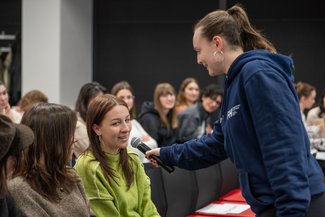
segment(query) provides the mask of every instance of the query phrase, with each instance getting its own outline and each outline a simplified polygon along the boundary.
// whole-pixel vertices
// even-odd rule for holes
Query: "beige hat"
[[[27,126],[22,124],[14,124],[9,117],[8,117],[4,115],[0,115],[0,160],[4,157],[6,156],[9,151],[9,149],[12,154],[18,153],[17,152],[22,150],[26,147],[27,147],[33,143],[34,137],[33,131]]]

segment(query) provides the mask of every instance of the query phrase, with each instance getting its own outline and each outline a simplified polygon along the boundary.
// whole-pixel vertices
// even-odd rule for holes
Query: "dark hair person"
[[[105,93],[107,89],[97,82],[88,82],[90,83],[85,83],[81,88],[79,92],[75,106],[75,110],[77,113],[77,124],[75,132],[75,138],[76,142],[74,146],[74,155],[76,158],[88,148],[89,144],[89,139],[87,134],[86,123],[86,116],[88,108],[88,106],[92,99],[93,99],[97,96]]]
[[[81,180],[73,169],[66,166],[68,161],[71,159],[74,140],[74,132],[76,124],[76,114],[67,106],[49,103],[41,103],[33,106],[25,112],[22,119],[22,123],[28,126],[33,130],[35,137],[33,144],[24,151],[24,156],[23,161],[15,176],[8,184],[10,192],[15,200],[18,207],[25,216],[73,216],[78,217],[83,216],[87,217],[91,215],[87,200]]]
[[[147,158],[152,154],[159,155],[165,164],[193,170],[203,168],[217,163],[229,157],[238,169],[242,193],[252,210],[260,217],[277,216],[315,217],[325,212],[325,186],[323,182],[323,174],[320,167],[315,159],[310,153],[310,144],[306,130],[301,119],[299,102],[295,92],[293,72],[293,62],[289,57],[275,53],[275,49],[270,42],[252,27],[243,8],[236,5],[227,10],[217,10],[208,14],[194,26],[193,45],[194,49],[197,53],[197,62],[205,67],[208,71],[210,76],[226,75],[223,104],[219,115],[219,119],[214,125],[213,132],[198,139],[151,150],[146,153]]]
[[[32,144],[34,137],[32,130],[28,127],[24,125],[20,124],[14,124],[9,117],[4,115],[0,115],[0,177],[0,209],[1,217],[7,217],[11,216],[18,217],[22,215],[17,208],[15,204],[14,200],[9,192],[8,193],[7,181],[12,175],[15,171],[16,167],[18,167],[22,157],[22,153],[24,149],[28,148]]]
[[[118,216],[149,216],[155,217],[159,215],[151,199],[151,192],[149,179],[145,173],[144,168],[136,153],[131,152],[127,149],[131,127],[131,119],[129,109],[125,101],[110,94],[106,94],[98,96],[92,100],[89,106],[87,114],[87,129],[90,141],[90,145],[89,150],[82,154],[77,161],[75,167],[83,181],[87,195],[90,200],[90,207],[95,212],[97,217]]]

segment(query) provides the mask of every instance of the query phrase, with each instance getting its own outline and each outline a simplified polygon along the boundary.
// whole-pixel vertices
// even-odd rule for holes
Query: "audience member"
[[[74,146],[74,155],[76,158],[88,148],[89,144],[89,139],[87,134],[86,121],[86,115],[88,108],[88,106],[92,99],[99,95],[106,93],[106,88],[97,82],[90,82],[85,84],[81,87],[75,106],[75,110],[77,113],[77,124],[75,133],[74,137],[75,137],[76,142]]]
[[[245,11],[242,7],[236,5],[227,10],[217,10],[208,14],[194,26],[193,45],[194,49],[197,53],[197,62],[207,68],[210,76],[227,75],[224,92],[224,97],[219,119],[214,125],[213,132],[203,136],[199,139],[195,139],[179,144],[154,149],[146,153],[147,158],[154,154],[160,157],[163,163],[170,166],[175,165],[182,168],[195,170],[213,165],[229,157],[238,169],[241,187],[241,191],[247,202],[258,217],[282,217],[286,216],[305,217],[318,217],[321,213],[325,213],[325,186],[323,182],[323,174],[316,160],[310,153],[309,139],[301,118],[299,104],[293,84],[293,61],[288,57],[280,54],[276,54],[276,50],[270,42],[252,27]],[[155,166],[155,161],[151,160]]]
[[[11,107],[9,103],[9,96],[7,91],[7,87],[5,85],[1,80],[0,82],[0,114],[2,114],[7,116],[15,123],[20,123],[21,117],[21,115],[17,112],[16,111],[11,109]]]
[[[22,123],[27,125],[33,130],[35,137],[33,144],[28,149],[24,151],[23,161],[13,179],[10,180],[8,185],[9,190],[15,201],[18,207],[22,212],[24,216],[42,217],[45,216],[75,217],[90,216],[90,211],[86,195],[81,180],[73,169],[66,166],[68,161],[71,159],[74,140],[74,133],[77,119],[75,113],[71,109],[66,106],[47,103],[41,103],[33,106],[25,112],[22,119]]]
[[[20,124],[14,124],[9,117],[4,115],[0,115],[0,177],[0,211],[1,217],[18,217],[22,215],[16,207],[14,200],[8,191],[7,186],[7,179],[11,177],[15,170],[17,163],[19,163],[22,156],[22,151],[30,145],[32,144],[34,137],[32,130],[28,127],[24,125]]]
[[[135,107],[134,102],[134,93],[133,89],[129,83],[125,81],[122,81],[117,83],[112,87],[111,93],[119,98],[123,99],[126,103],[130,111],[131,119],[132,130],[131,130],[129,138],[129,145],[128,147],[138,154],[142,162],[147,162],[149,161],[145,158],[144,154],[137,149],[132,147],[130,143],[131,143],[131,139],[134,137],[140,138],[142,142],[144,142],[148,147],[153,148],[157,148],[157,142],[150,136],[148,134],[143,128],[139,122],[135,119],[136,117]]]
[[[21,116],[23,115],[25,111],[33,105],[37,103],[46,103],[48,102],[48,98],[44,93],[39,90],[30,90],[20,99],[17,105],[18,106],[13,107],[14,110],[18,112]]]
[[[187,141],[191,139],[198,138],[208,133],[207,128],[209,124],[209,114],[216,111],[220,106],[222,101],[223,93],[222,89],[217,86],[219,85],[214,84],[210,84],[203,88],[201,94],[200,101],[193,105],[189,107],[184,111],[178,115],[179,121],[179,131],[178,136],[179,142],[183,142]]]
[[[176,93],[174,88],[171,84],[167,83],[160,83],[156,85],[154,93],[154,102],[145,102],[142,106],[142,108],[138,118],[140,123],[149,135],[154,138],[157,142],[159,147],[170,145],[176,141],[178,124],[176,112],[175,107],[175,103]]]
[[[318,104],[319,105],[315,107],[310,110],[309,111],[307,115],[307,124],[310,125],[314,125],[317,120],[322,119],[324,122],[325,118],[325,89],[324,89],[320,98],[320,100]]]
[[[129,110],[127,104],[121,99],[109,94],[98,96],[90,103],[87,114],[87,129],[90,141],[90,148],[78,158],[75,167],[83,181],[87,195],[90,200],[90,205],[97,217],[120,216],[147,216],[154,217],[159,215],[151,199],[150,181],[145,172],[142,164],[136,153],[131,152],[127,149],[131,127],[131,119]]]
[[[308,125],[306,121],[305,110],[309,109],[313,106],[315,102],[316,92],[316,88],[308,83],[303,82],[299,82],[295,84],[295,87],[299,101],[299,103],[301,115],[302,120],[308,133],[310,137],[313,137],[317,135],[320,130],[321,129],[317,126],[313,125]]]
[[[189,106],[193,105],[194,104],[198,101],[200,93],[200,90],[199,85],[197,80],[193,78],[187,78],[183,80],[180,86],[177,97],[176,107],[176,111],[177,115],[183,111]]]

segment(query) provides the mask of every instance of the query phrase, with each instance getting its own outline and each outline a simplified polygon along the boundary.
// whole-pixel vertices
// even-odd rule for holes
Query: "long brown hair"
[[[100,140],[98,135],[94,132],[93,128],[92,128],[94,124],[101,125],[104,118],[107,113],[113,108],[118,105],[125,106],[128,110],[128,107],[125,101],[113,95],[109,94],[103,94],[105,95],[100,95],[94,98],[89,105],[88,109],[86,123],[87,121],[87,130],[90,142],[90,148],[94,156],[99,163],[102,170],[106,178],[109,182],[114,181],[118,183],[114,174],[111,167],[107,163],[107,158],[105,153],[102,149]],[[129,188],[133,182],[134,178],[133,179],[134,172],[131,167],[130,162],[131,158],[128,157],[127,149],[121,149],[119,153],[120,155],[120,164]]]
[[[231,45],[238,46],[242,47],[244,51],[259,49],[263,49],[268,50],[275,53],[276,51],[275,47],[259,32],[252,26],[245,11],[241,5],[237,4],[232,7],[226,11],[222,10],[217,10],[212,12],[208,14],[203,18],[195,25],[194,30],[202,26],[202,35],[211,41],[214,36],[219,35],[223,36]]]
[[[73,138],[77,120],[75,112],[66,106],[52,103],[41,103],[33,106],[24,113],[21,123],[22,123],[28,126],[33,130],[35,137],[34,142],[24,153],[23,163],[19,169],[18,175],[22,176],[35,191],[50,201],[55,202],[59,201],[61,199],[58,193],[58,189],[60,188],[69,193],[71,192],[76,182],[79,180],[76,176],[66,165],[71,156],[71,151],[73,142]]]
[[[169,111],[167,115],[164,113],[164,109],[160,101],[160,96],[161,96],[166,93],[171,93],[175,95],[176,98],[176,92],[174,88],[171,84],[167,83],[160,83],[156,85],[154,93],[154,106],[157,111],[158,111],[160,118],[162,126],[168,128],[176,128],[178,125],[176,110],[176,106]]]

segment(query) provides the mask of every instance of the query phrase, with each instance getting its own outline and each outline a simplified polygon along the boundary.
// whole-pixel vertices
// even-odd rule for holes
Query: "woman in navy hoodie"
[[[160,155],[162,161],[166,164],[192,170],[203,168],[217,163],[229,157],[234,163],[238,169],[242,192],[245,198],[257,216],[298,217],[324,216],[325,210],[325,186],[322,180],[323,174],[317,162],[310,153],[310,143],[301,118],[299,103],[293,84],[293,62],[289,57],[278,54],[272,44],[252,27],[244,10],[240,6],[236,5],[226,11],[220,10],[209,13],[195,25],[194,30],[193,43],[194,49],[197,53],[197,62],[205,67],[208,71],[210,76],[226,75],[223,105],[217,121],[211,134],[180,144],[155,149],[147,152],[147,157],[153,154]]]

